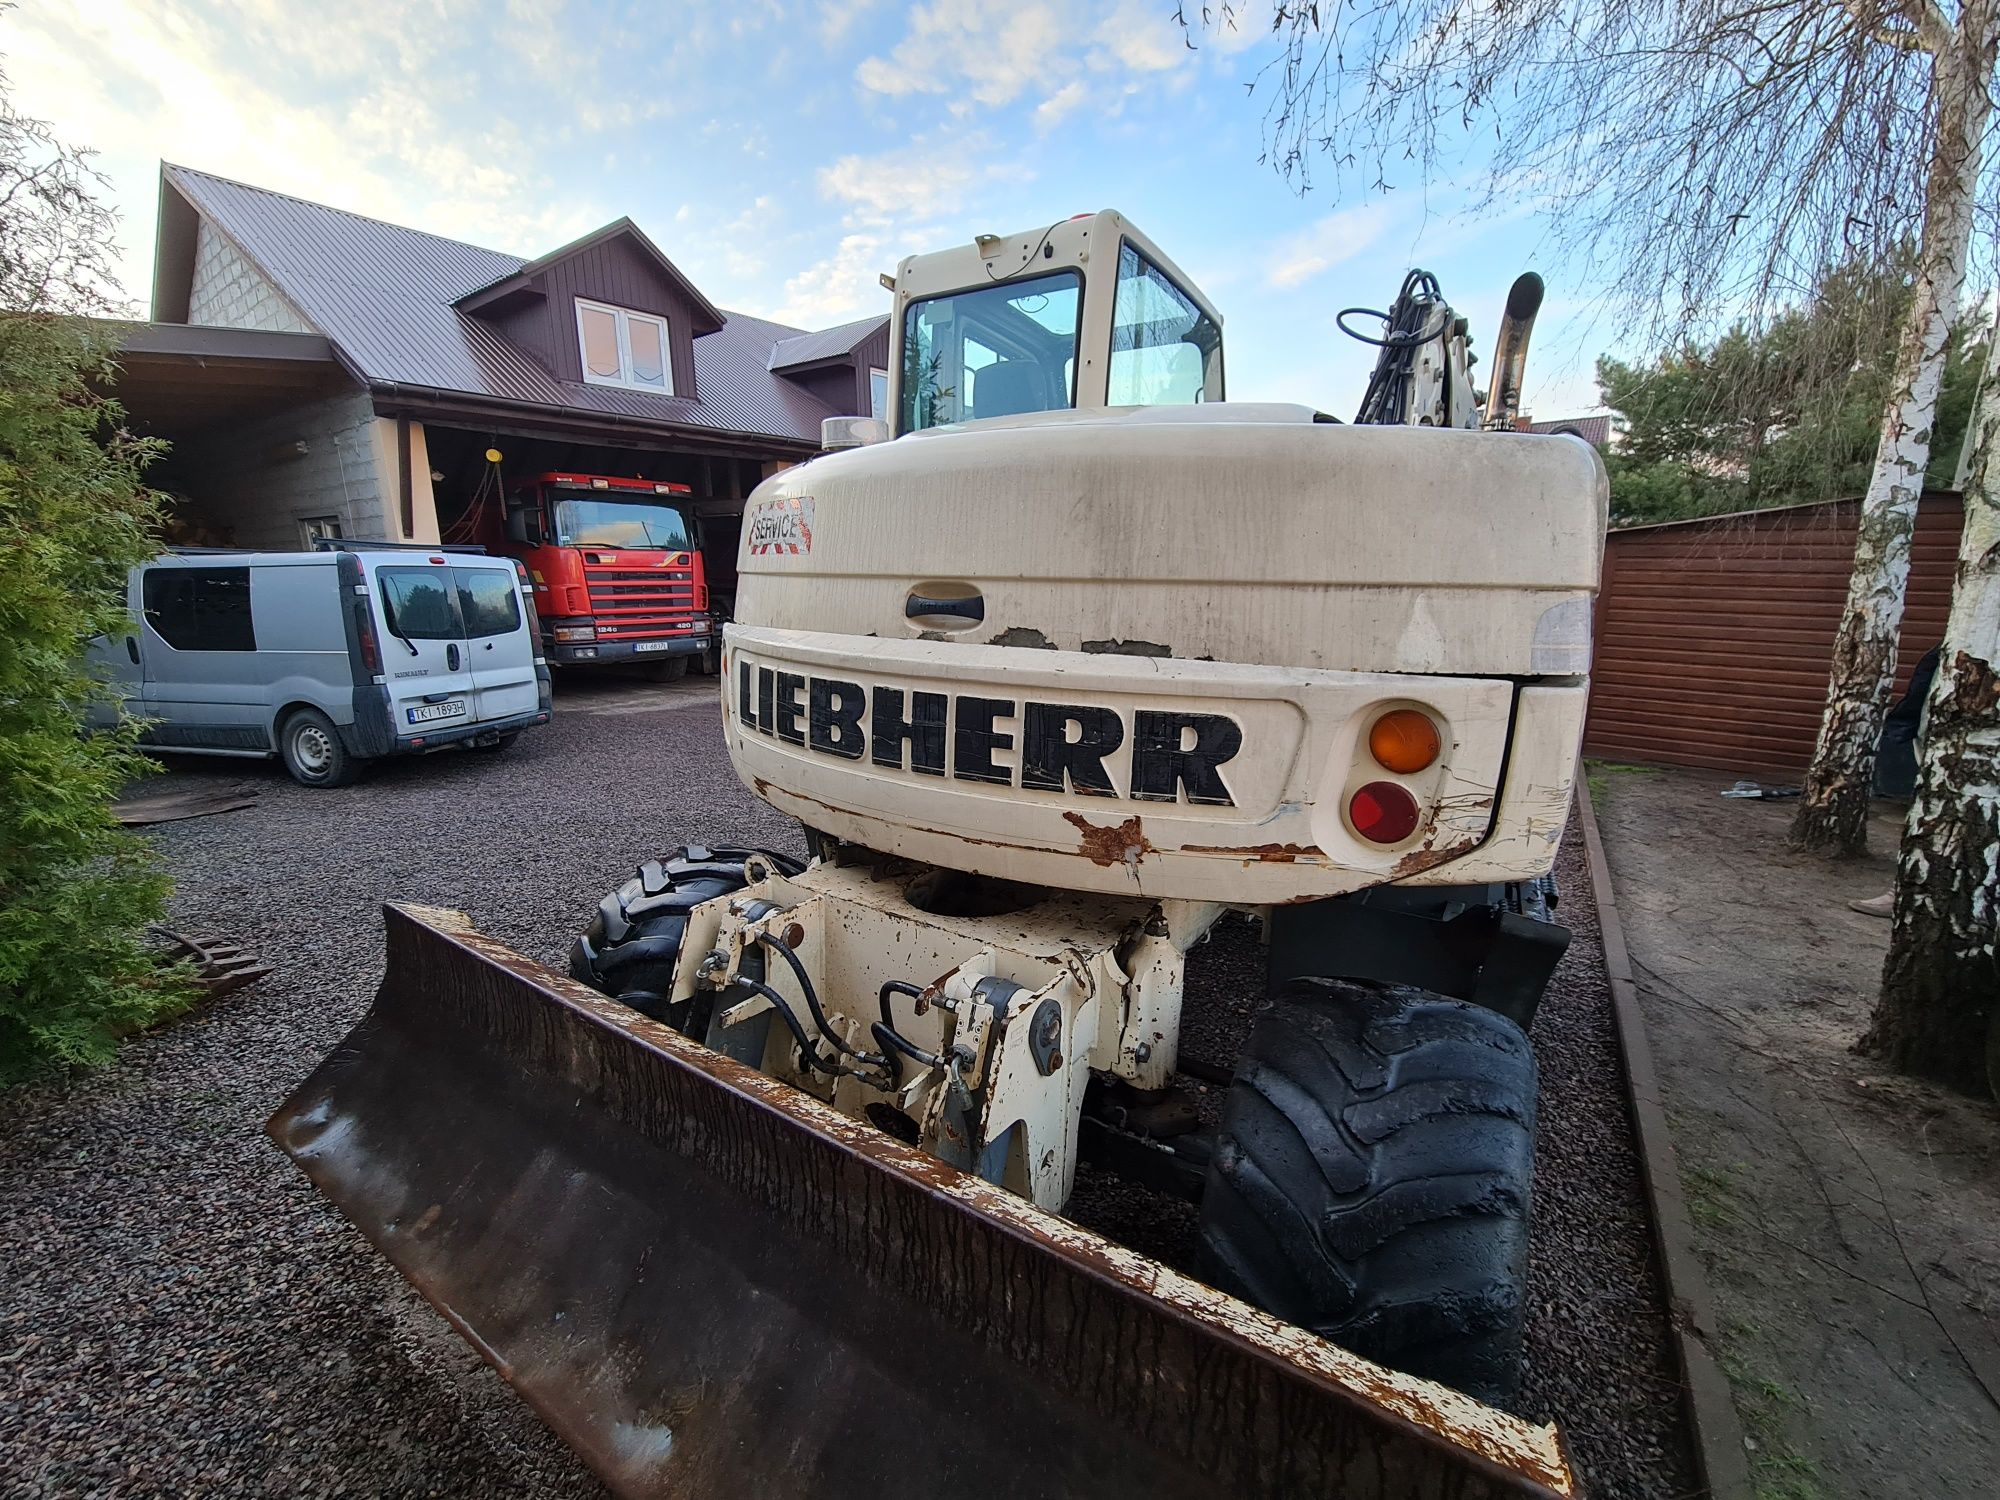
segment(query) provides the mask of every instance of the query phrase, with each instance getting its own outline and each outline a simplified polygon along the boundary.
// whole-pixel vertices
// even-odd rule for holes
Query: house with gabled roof
[[[163,162],[151,321],[125,328],[117,392],[136,428],[168,438],[173,449],[152,479],[176,498],[177,524],[186,540],[266,548],[308,545],[320,535],[437,542],[494,483],[559,470],[689,484],[705,519],[708,549],[729,573],[743,499],[764,475],[818,452],[822,420],[871,413],[885,390],[889,332],[885,316],[813,332],[717,308],[628,217],[534,259],[493,251]]]

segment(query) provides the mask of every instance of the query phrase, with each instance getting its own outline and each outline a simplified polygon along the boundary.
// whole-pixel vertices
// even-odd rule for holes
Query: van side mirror
[[[539,510],[533,506],[517,506],[507,512],[506,529],[509,540],[526,546],[541,546],[544,540]]]

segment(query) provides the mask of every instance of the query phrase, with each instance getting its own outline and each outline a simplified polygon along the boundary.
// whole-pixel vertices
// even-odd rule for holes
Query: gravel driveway
[[[393,896],[461,908],[520,951],[555,964],[604,889],[639,861],[689,837],[799,849],[797,830],[744,793],[723,757],[710,684],[672,690],[566,690],[555,722],[498,756],[451,753],[380,768],[353,789],[310,792],[255,762],[182,761],[148,791],[245,786],[259,794],[256,807],[153,830],[180,885],[174,916],[182,930],[231,937],[276,966],[264,983],[128,1047],[120,1064],[65,1086],[20,1090],[0,1099],[0,1483],[7,1495],[249,1493],[514,1496],[598,1494],[596,1483],[260,1134],[263,1118],[363,1012],[378,974],[381,902]],[[1594,1495],[1671,1496],[1689,1489],[1663,1363],[1663,1335],[1614,1067],[1587,887],[1573,869],[1564,888],[1583,929],[1537,1032],[1546,1088],[1528,1413],[1561,1421]],[[1191,977],[1190,1047],[1225,1048],[1253,1011],[1255,940],[1244,928],[1199,951]]]

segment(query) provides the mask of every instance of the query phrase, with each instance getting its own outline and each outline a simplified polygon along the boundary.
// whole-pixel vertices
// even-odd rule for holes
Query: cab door
[[[428,729],[450,729],[474,722],[476,697],[468,647],[450,567],[420,562],[381,561],[372,565],[371,582],[395,734],[402,738],[422,737]]]
[[[535,712],[541,704],[535,664],[540,644],[533,638],[519,592],[518,574],[510,561],[481,564],[455,564],[450,570],[454,580],[474,694],[474,720],[483,723]]]

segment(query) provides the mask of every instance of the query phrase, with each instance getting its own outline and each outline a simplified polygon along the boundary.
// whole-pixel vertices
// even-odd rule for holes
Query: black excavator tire
[[[802,867],[797,859],[764,851],[687,846],[664,859],[650,860],[602,900],[584,933],[571,944],[568,966],[571,977],[656,1019],[667,1020],[675,967],[684,941],[689,913],[704,902],[742,890],[749,884],[744,862],[757,854],[782,871],[796,875]]]
[[[1204,1268],[1213,1284],[1377,1362],[1432,1379],[1503,1407],[1518,1393],[1525,1319],[1537,1072],[1529,1040],[1511,1020],[1470,1003],[1384,982],[1308,978],[1291,981],[1259,1020],[1237,1064],[1207,1178],[1201,1225]]]

